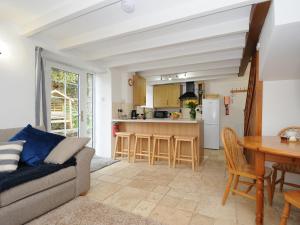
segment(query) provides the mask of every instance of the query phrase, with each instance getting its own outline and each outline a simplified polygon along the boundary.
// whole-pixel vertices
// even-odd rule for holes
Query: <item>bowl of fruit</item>
[[[177,112],[172,112],[170,118],[174,120],[177,119],[179,119],[181,115],[181,113]]]

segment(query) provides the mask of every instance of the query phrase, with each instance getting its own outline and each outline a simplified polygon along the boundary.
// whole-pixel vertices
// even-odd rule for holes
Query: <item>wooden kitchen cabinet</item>
[[[153,88],[153,98],[154,108],[179,108],[180,106],[180,102],[179,98],[181,93],[181,88],[180,84],[168,84],[164,85],[155,85]]]
[[[155,85],[153,88],[153,102],[154,108],[162,108],[166,106],[167,105],[166,90],[166,85]]]
[[[139,106],[146,105],[146,80],[142,77],[141,76],[136,74],[136,75],[133,76],[133,105],[135,106]]]

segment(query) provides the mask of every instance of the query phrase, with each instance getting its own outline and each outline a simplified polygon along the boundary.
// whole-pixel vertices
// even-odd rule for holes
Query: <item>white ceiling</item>
[[[100,68],[116,68],[131,72],[137,72],[151,80],[158,75],[188,72],[197,72],[197,79],[202,76],[209,77],[216,77],[237,75],[249,26],[251,5],[263,1],[263,0],[180,0],[135,0],[135,13],[128,14],[121,10],[121,4],[119,0],[42,0],[2,0],[0,4],[0,17],[15,23],[21,27],[25,36],[37,40],[41,43],[45,43],[44,47],[51,51],[52,47],[61,53],[75,56]]]
[[[0,13],[0,18],[4,19],[8,19],[20,25],[24,25],[27,23],[44,15],[48,12],[50,12],[54,10],[59,7],[63,7],[63,4],[70,3],[70,0],[1,0],[0,5],[0,9],[1,15]]]

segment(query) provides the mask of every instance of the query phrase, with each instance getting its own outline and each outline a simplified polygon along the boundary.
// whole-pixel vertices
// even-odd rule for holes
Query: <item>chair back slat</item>
[[[224,147],[225,151],[225,155],[228,167],[232,170],[238,171],[246,165],[247,165],[247,162],[241,148],[238,144],[238,137],[236,133],[233,129],[229,128],[224,128],[222,131],[222,140]]]

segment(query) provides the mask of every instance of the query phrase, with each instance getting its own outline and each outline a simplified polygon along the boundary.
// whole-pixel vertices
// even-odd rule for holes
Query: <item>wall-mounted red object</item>
[[[112,133],[113,137],[116,137],[116,133],[119,132],[119,125],[120,124],[117,123],[113,124],[112,129]]]
[[[230,96],[224,96],[224,100],[225,110],[225,115],[229,115],[229,108],[230,100]]]

